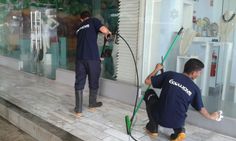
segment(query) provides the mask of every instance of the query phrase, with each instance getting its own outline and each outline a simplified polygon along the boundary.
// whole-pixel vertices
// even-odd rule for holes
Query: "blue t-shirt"
[[[183,127],[185,123],[185,119],[187,116],[187,111],[190,103],[198,112],[203,106],[203,104],[201,96],[200,90],[198,87],[190,78],[183,74],[170,71],[169,72],[165,72],[159,75],[152,77],[151,82],[152,80],[152,86],[155,88],[162,88],[161,93],[158,102],[157,113],[155,113],[155,116],[159,119],[157,119],[160,125],[169,128],[178,128]]]
[[[76,32],[77,40],[76,58],[78,60],[98,60],[100,59],[98,46],[97,43],[97,36],[99,32],[100,27],[102,27],[103,26],[100,20],[99,20],[95,18],[89,18],[81,23],[78,28]]]

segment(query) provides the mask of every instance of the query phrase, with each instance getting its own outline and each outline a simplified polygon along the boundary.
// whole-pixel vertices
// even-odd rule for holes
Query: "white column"
[[[222,47],[226,48],[226,53],[225,58],[226,56],[224,63],[225,61],[225,66],[223,67],[225,67],[223,79],[223,87],[222,96],[222,100],[225,100],[226,92],[228,91],[227,88],[229,88],[229,78],[230,80],[229,75],[230,77],[229,65],[232,61],[231,62],[232,52],[232,45],[233,47],[232,43],[231,43],[227,42],[229,43],[224,43],[224,45]]]
[[[144,81],[147,76],[151,71],[154,67],[156,63],[161,61],[159,53],[160,53],[159,41],[160,37],[160,22],[161,4],[162,0],[147,0],[146,2],[146,6],[145,25],[145,29],[144,34],[145,32],[144,38],[143,55],[143,59],[142,82]]]

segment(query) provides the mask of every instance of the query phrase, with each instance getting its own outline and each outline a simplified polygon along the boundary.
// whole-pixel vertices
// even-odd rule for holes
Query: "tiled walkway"
[[[88,92],[85,91],[84,102],[83,117],[77,119],[73,112],[74,104],[74,94],[73,87],[56,83],[55,81],[18,71],[12,70],[2,66],[0,66],[0,97],[5,99],[27,111],[62,129],[67,131],[85,141],[133,141],[126,134],[126,130],[124,120],[125,115],[131,115],[133,107],[114,100],[103,97],[99,97],[99,100],[103,101],[104,105],[95,112],[91,112],[87,109],[88,105]],[[147,121],[147,117],[144,110],[140,109],[137,115],[136,123],[132,133],[134,137],[141,141],[164,141],[168,140],[168,136],[173,131],[165,128],[160,128],[160,134],[158,138],[152,138],[148,136],[143,129]],[[187,137],[186,141],[236,141],[236,139],[203,129],[188,124],[186,125],[187,133]]]
[[[37,140],[33,138],[21,130],[20,130],[14,126],[4,119],[0,117],[0,141],[35,141]]]

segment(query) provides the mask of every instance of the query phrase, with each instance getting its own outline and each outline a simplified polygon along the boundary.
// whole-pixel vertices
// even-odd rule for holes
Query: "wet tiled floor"
[[[74,94],[73,87],[57,83],[55,81],[40,77],[30,74],[0,66],[0,97],[39,117],[44,120],[60,128],[85,141],[132,141],[126,133],[126,129],[124,119],[125,115],[131,115],[132,113],[133,107],[105,97],[98,97],[105,104],[100,108],[99,108],[94,112],[88,111],[88,92],[84,91],[84,104],[83,115],[81,118],[77,118],[73,113],[74,103]],[[173,131],[165,128],[160,128],[160,134],[158,138],[150,138],[143,129],[147,121],[146,110],[140,109],[135,120],[136,123],[132,133],[134,137],[140,141],[167,141],[169,136]],[[236,141],[236,139],[228,136],[223,135],[191,125],[186,124],[187,133],[187,137],[186,141]]]
[[[0,118],[0,141],[38,141],[36,140],[29,135],[27,134],[23,131],[19,129],[1,117]]]

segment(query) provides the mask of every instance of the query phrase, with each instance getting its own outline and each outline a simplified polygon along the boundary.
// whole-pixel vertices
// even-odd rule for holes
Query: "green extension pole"
[[[131,118],[130,120],[129,116],[126,115],[125,118],[125,122],[126,124],[127,134],[129,134],[130,136],[131,132],[131,128],[133,120],[135,116],[140,108],[144,98],[144,94],[141,98],[141,99],[138,104],[137,107],[136,106],[132,117]],[[178,32],[170,46],[163,59],[162,60],[161,64],[165,63],[164,62],[167,58],[171,51],[174,47],[174,46],[178,40],[180,36],[181,32],[182,34],[183,26]],[[151,85],[149,85],[146,91],[149,89],[150,89]]]

